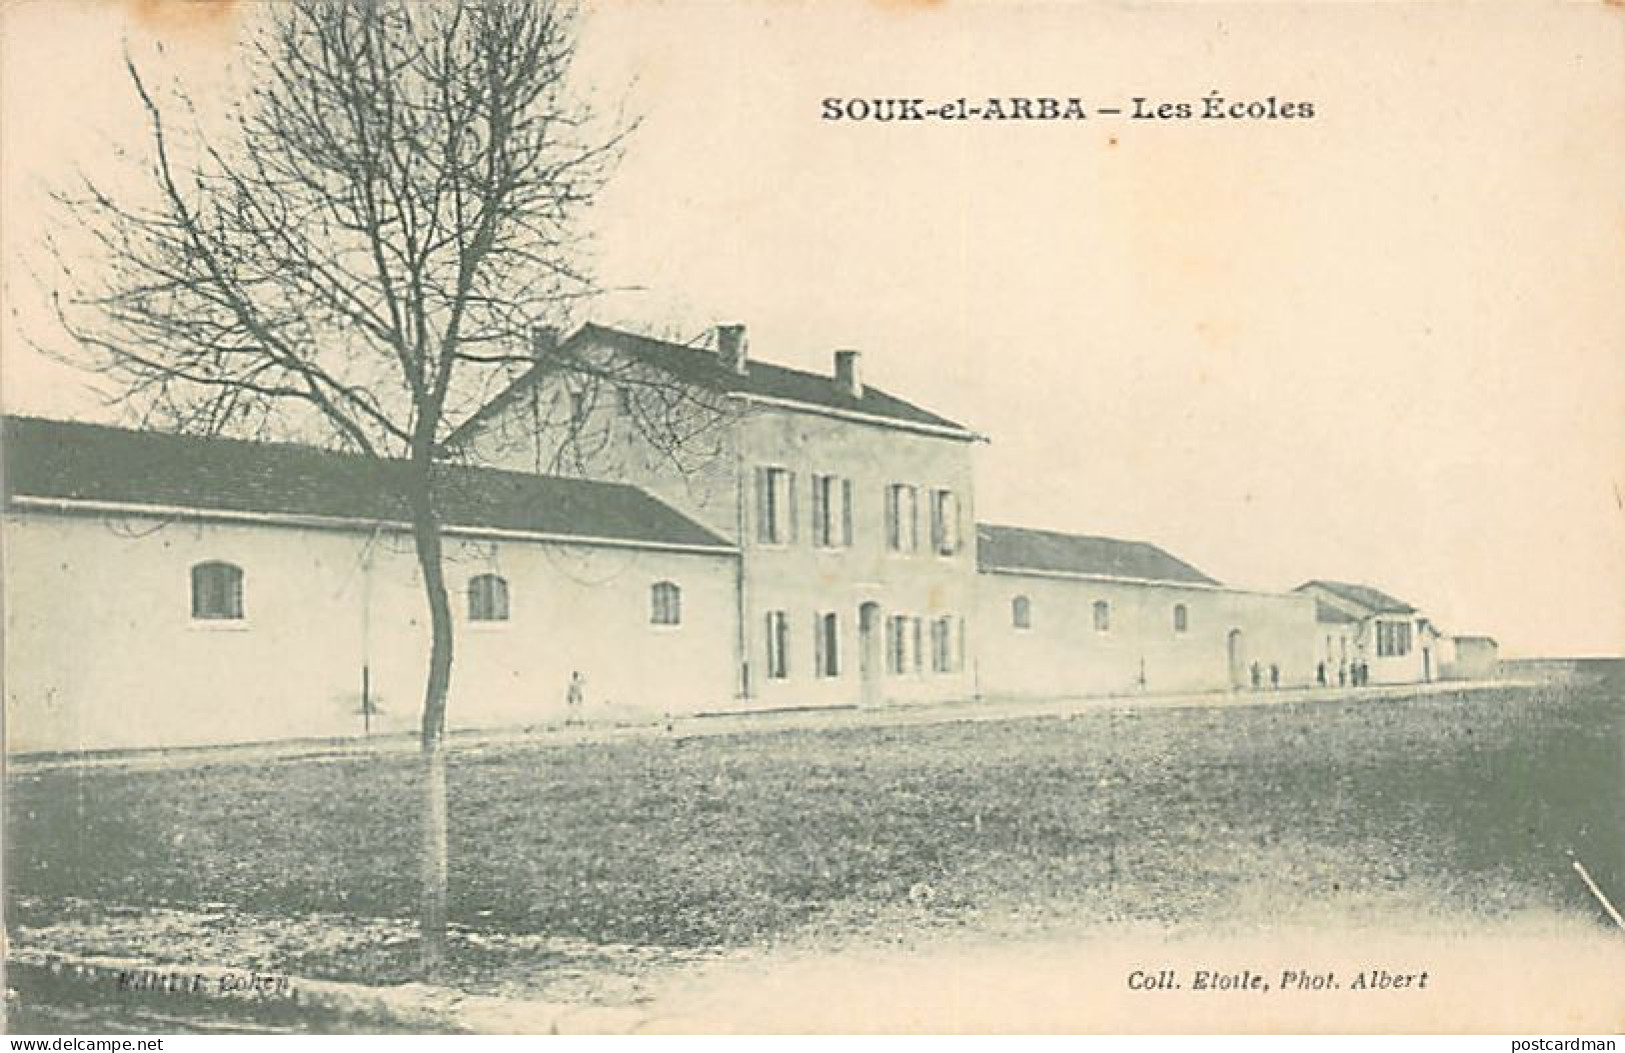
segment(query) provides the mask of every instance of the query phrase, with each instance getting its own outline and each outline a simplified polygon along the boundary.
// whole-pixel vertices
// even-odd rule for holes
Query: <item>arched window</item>
[[[1026,595],[1018,595],[1011,601],[1011,617],[1013,627],[1020,629],[1031,629],[1031,601]]]
[[[239,620],[244,618],[243,595],[243,571],[238,566],[224,562],[211,561],[194,565],[191,570],[191,609],[193,618],[203,620]]]
[[[1186,605],[1182,604],[1176,604],[1173,609],[1173,627],[1176,634],[1182,634],[1187,632],[1188,628],[1188,611]]]
[[[470,579],[468,589],[468,617],[471,622],[509,621],[509,597],[508,584],[504,578],[495,574],[481,574]]]
[[[1107,633],[1110,629],[1110,606],[1107,601],[1101,600],[1093,603],[1093,616],[1094,628],[1097,633]]]
[[[677,625],[681,623],[681,590],[679,586],[669,581],[662,581],[654,584],[651,589],[651,611],[650,620],[653,625]]]

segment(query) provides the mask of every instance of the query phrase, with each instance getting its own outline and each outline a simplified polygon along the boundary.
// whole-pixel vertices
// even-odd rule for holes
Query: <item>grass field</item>
[[[1198,931],[1328,919],[1374,925],[1485,924],[1535,910],[1606,919],[1570,869],[1572,851],[1607,890],[1625,890],[1625,686],[1615,665],[1580,685],[1401,700],[1100,712],[1069,718],[891,728],[841,728],[563,746],[491,745],[452,756],[452,918],[471,932],[696,949],[758,947],[779,940],[860,938],[905,927],[1011,933],[1138,923]],[[7,877],[14,939],[89,902],[104,908],[180,907],[287,917],[316,913],[408,920],[416,910],[416,763],[409,754],[148,769],[92,768],[13,772],[7,792]],[[280,964],[328,974],[391,980],[409,958],[358,954]]]

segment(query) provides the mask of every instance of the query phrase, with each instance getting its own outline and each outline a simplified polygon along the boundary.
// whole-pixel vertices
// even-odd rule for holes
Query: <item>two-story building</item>
[[[865,383],[858,351],[835,351],[830,374],[821,375],[752,359],[743,326],[719,327],[713,347],[694,347],[588,324],[544,357],[449,440],[454,451],[479,463],[516,469],[561,468],[591,477],[624,479],[646,489],[739,546],[735,689],[740,706],[765,707],[964,698],[974,690],[968,656],[976,577],[971,447],[980,437],[966,427]],[[566,359],[572,370],[551,368]]]

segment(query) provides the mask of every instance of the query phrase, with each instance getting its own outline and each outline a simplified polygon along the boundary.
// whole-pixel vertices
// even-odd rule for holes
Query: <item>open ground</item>
[[[1102,708],[1000,721],[798,727],[571,742],[485,740],[451,755],[453,983],[464,991],[605,1004],[645,1001],[679,974],[780,957],[956,945],[1059,947],[1104,933],[1253,938],[1273,932],[1340,930],[1494,934],[1529,926],[1606,936],[1607,916],[1572,868],[1578,858],[1604,890],[1625,889],[1625,683],[1616,664],[1571,680],[1477,692],[1185,708]],[[406,752],[304,752],[252,759],[201,756],[183,765],[19,765],[9,774],[6,812],[8,932],[13,947],[205,964],[383,985],[411,980],[416,892],[416,760]]]

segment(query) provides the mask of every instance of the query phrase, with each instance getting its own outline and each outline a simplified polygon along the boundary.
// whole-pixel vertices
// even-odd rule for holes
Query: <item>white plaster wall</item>
[[[1425,673],[1424,648],[1436,648],[1435,638],[1421,629],[1421,619],[1416,616],[1396,616],[1380,615],[1363,623],[1359,641],[1362,649],[1362,657],[1368,662],[1370,682],[1374,684],[1392,684],[1420,682],[1426,679]],[[1378,656],[1378,622],[1408,623],[1411,627],[1411,649],[1404,655]],[[1432,657],[1432,676],[1437,679],[1439,670],[1439,656],[1435,653]]]
[[[742,482],[746,489],[744,650],[750,669],[751,696],[745,704],[756,707],[924,701],[969,698],[974,692],[975,513],[971,443],[786,409],[756,407],[741,421]],[[757,466],[779,466],[793,471],[799,525],[795,541],[778,546],[758,542],[754,480]],[[849,479],[853,482],[853,542],[850,547],[822,549],[813,544],[811,478],[823,473]],[[886,489],[894,482],[918,487],[919,551],[906,554],[888,551],[885,527]],[[921,671],[896,675],[885,671],[885,620],[896,613],[923,619]],[[930,552],[930,493],[934,488],[955,492],[960,506],[960,549],[953,557]],[[967,634],[964,665],[953,673],[932,672],[929,621],[944,616],[963,621]],[[814,677],[814,614],[827,611],[840,615],[843,658],[841,676],[831,679]],[[782,681],[765,677],[767,613],[785,610],[790,619],[790,676]],[[867,696],[860,674],[859,608],[870,601],[879,605],[877,682]]]
[[[1454,680],[1485,679],[1497,676],[1499,672],[1498,646],[1493,641],[1444,637],[1440,641],[1440,648],[1444,656],[1441,665],[1441,678]]]
[[[417,725],[427,653],[426,610],[409,538],[282,527],[12,512],[4,519],[6,733],[12,752],[186,745],[361,734],[362,665],[370,667],[375,732],[411,731]],[[447,559],[457,631],[449,721],[452,728],[547,723],[563,719],[568,675],[577,668],[587,677],[587,715],[605,720],[717,707],[731,695],[734,567],[732,557],[505,541],[448,540]],[[245,619],[241,622],[194,622],[190,616],[190,567],[204,560],[227,560],[245,569]],[[489,568],[509,578],[510,622],[486,626],[466,622],[466,581]],[[649,625],[649,587],[664,578],[683,588],[683,625],[667,628]]]
[[[1338,623],[1318,622],[1317,627],[1317,661],[1324,661],[1328,686],[1338,686],[1339,668],[1343,670],[1346,685],[1349,675],[1349,668],[1360,653],[1359,648],[1357,623]]]
[[[1337,594],[1311,584],[1300,594],[1315,596],[1329,605],[1362,618],[1359,622],[1343,627],[1350,639],[1350,663],[1357,657],[1367,663],[1369,682],[1373,684],[1394,684],[1418,682],[1439,677],[1443,656],[1440,651],[1438,637],[1422,628],[1427,620],[1423,614],[1362,616],[1367,608],[1358,607]],[[1410,623],[1411,629],[1411,649],[1406,655],[1378,656],[1378,622]],[[1430,661],[1424,657],[1424,648],[1431,649],[1431,671],[1427,667]],[[1322,634],[1332,630],[1323,627]]]
[[[978,676],[980,692],[989,697],[1014,697],[1218,691],[1232,688],[1229,635],[1239,628],[1243,671],[1259,661],[1264,686],[1269,686],[1269,665],[1279,665],[1281,687],[1313,684],[1316,653],[1314,601],[1304,596],[997,572],[980,575],[977,632],[980,645]],[[1031,629],[1018,629],[1012,623],[1012,600],[1022,594],[1031,602]],[[1109,603],[1110,629],[1102,634],[1094,629],[1094,602]],[[1188,612],[1187,632],[1175,633],[1173,608],[1184,603]]]

